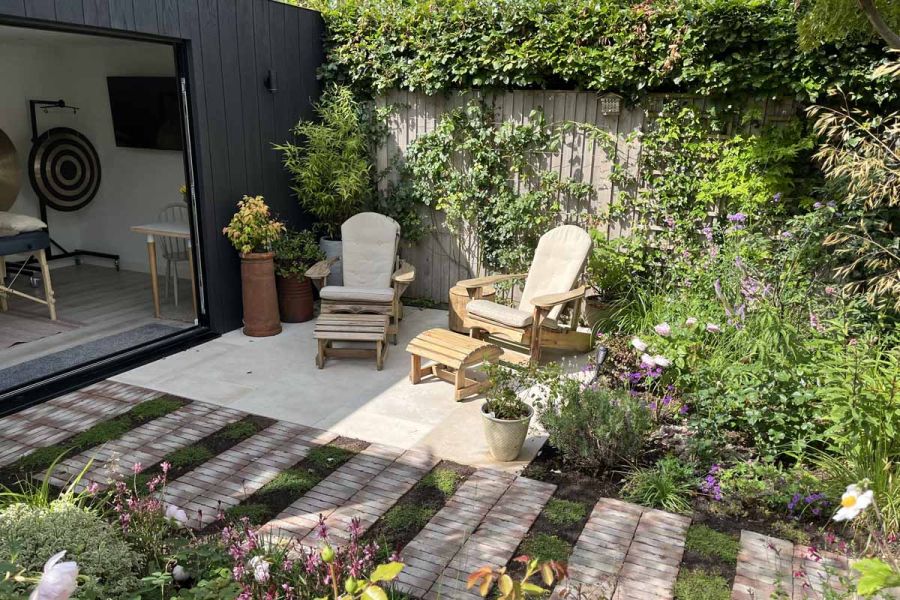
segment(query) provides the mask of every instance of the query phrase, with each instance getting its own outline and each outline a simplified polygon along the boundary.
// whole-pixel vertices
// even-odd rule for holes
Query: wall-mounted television
[[[177,82],[175,77],[108,77],[107,80],[116,145],[120,147],[143,148],[166,150],[183,150],[180,106]]]

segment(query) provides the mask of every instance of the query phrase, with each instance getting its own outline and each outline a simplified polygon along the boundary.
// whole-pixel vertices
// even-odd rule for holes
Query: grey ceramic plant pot
[[[512,420],[499,419],[486,412],[487,402],[482,407],[481,411],[483,419],[485,437],[492,456],[497,460],[503,462],[513,461],[519,456],[527,436],[530,424],[534,411],[531,406],[526,405],[529,411],[528,415],[520,419]]]
[[[342,244],[341,240],[336,240],[323,237],[319,239],[319,247],[325,255],[326,259],[330,259],[335,257],[342,258]],[[342,271],[342,261],[338,260],[331,267],[330,272],[326,284],[332,286],[339,286],[343,284]]]

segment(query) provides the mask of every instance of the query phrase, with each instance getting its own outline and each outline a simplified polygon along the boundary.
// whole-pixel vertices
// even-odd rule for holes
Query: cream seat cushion
[[[539,240],[518,307],[519,311],[530,314],[535,309],[530,300],[544,295],[567,292],[573,290],[592,246],[590,235],[584,230],[574,225],[563,225],[544,234]],[[563,306],[559,305],[550,310],[548,318],[557,319]]]
[[[34,217],[12,213],[5,211],[0,211],[0,235],[7,236],[15,235],[22,233],[42,230],[47,227],[46,223]]]
[[[325,286],[320,291],[320,295],[322,299],[334,301],[378,302],[392,303],[393,299],[394,291],[392,288],[367,288],[343,286]]]
[[[364,212],[356,215],[344,222],[341,228],[342,238],[342,256],[343,282],[348,288],[375,288],[381,290],[391,287],[391,278],[396,266],[396,261],[400,232],[400,226],[396,221],[386,216],[372,212]]]
[[[469,302],[466,307],[468,314],[477,316],[481,318],[514,328],[523,328],[531,325],[533,321],[533,315],[515,308],[502,305],[486,300],[479,299]]]

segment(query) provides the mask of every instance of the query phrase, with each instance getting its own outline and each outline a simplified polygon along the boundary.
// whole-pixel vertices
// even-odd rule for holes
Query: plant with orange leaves
[[[556,581],[561,581],[567,577],[567,568],[564,562],[552,561],[542,562],[524,555],[513,559],[517,562],[526,564],[526,571],[520,580],[516,581],[507,572],[506,567],[497,569],[487,566],[478,569],[469,575],[467,582],[467,590],[478,586],[480,595],[485,598],[496,580],[498,588],[500,600],[523,600],[527,598],[542,596],[548,594],[550,590],[528,581],[535,575],[539,573],[545,586],[550,586]]]

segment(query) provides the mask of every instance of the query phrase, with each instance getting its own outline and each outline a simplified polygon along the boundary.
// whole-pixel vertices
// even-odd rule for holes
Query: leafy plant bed
[[[393,553],[401,551],[446,503],[464,481],[474,472],[473,468],[448,461],[441,461],[372,526],[364,537],[367,542],[376,542],[379,547],[378,561],[387,560]]]
[[[174,451],[166,456],[160,463],[147,467],[136,476],[135,482],[138,490],[146,491],[146,483],[162,471],[160,464],[166,463],[170,465],[167,475],[167,481],[173,481],[211,459],[275,423],[274,419],[253,415],[249,415],[240,420],[229,424],[199,441]]]
[[[53,445],[41,448],[0,469],[0,485],[10,487],[35,474],[43,472],[62,455],[73,456],[122,436],[129,431],[172,412],[187,405],[191,401],[171,396],[164,396],[140,403],[125,413],[98,423],[87,429]]]
[[[272,519],[311,489],[335,470],[368,446],[366,442],[350,438],[340,437],[326,445],[314,448],[300,461],[288,469],[282,472],[238,505],[225,512],[229,520],[235,520],[247,517],[252,525],[260,525]],[[217,521],[206,528],[206,532],[213,532],[222,527],[222,523]]]

